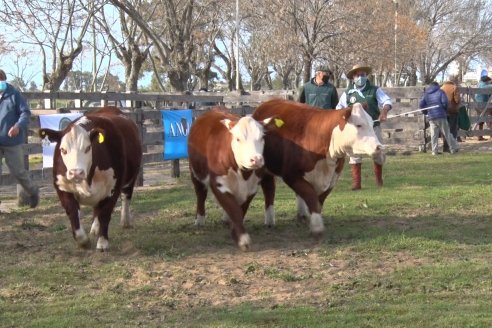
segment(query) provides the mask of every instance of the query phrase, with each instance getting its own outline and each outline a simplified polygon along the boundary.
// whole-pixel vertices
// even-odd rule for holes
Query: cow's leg
[[[126,194],[122,193],[121,200],[121,214],[120,223],[123,228],[131,228],[132,226],[131,222],[130,207],[130,200]]]
[[[242,212],[244,213],[243,218],[243,223],[246,219],[246,217],[245,217],[250,204],[255,195],[255,194],[251,195],[247,198],[247,199],[241,206]]]
[[[234,196],[227,192],[223,193],[213,186],[212,189],[217,201],[221,206],[230,218],[231,226],[231,233],[232,237],[237,243],[241,250],[245,251],[249,249],[251,244],[251,240],[249,234],[247,233],[243,223],[244,213],[241,207],[237,202]]]
[[[319,195],[318,199],[321,206],[321,210],[326,199],[329,195],[333,189],[331,188],[328,189]]]
[[[195,225],[200,226],[205,224],[206,213],[205,212],[205,203],[207,196],[208,191],[208,187],[199,180],[192,174],[191,176],[195,191],[197,200],[196,208],[196,212]]]
[[[325,191],[320,194],[319,194],[318,198],[320,205],[320,211],[322,211],[324,203],[326,199],[330,194],[336,185],[342,173],[345,161],[345,158],[341,158],[337,160],[336,165],[333,169],[333,174],[330,174],[331,178],[329,186]]]
[[[132,220],[130,210],[130,204],[132,197],[136,177],[134,180],[123,188],[122,187],[121,203],[122,201],[121,208],[121,214],[120,223],[123,228],[131,228],[132,226]]]
[[[319,202],[318,197],[314,189],[311,184],[310,184],[305,180],[301,178],[290,181],[285,181],[294,191],[305,203],[308,209],[309,213],[310,230],[314,234],[321,234],[324,230],[324,226],[323,219],[321,215],[321,206]]]
[[[302,198],[298,195],[296,194],[297,215],[297,220],[303,222],[304,222],[310,218],[310,215],[309,210],[306,204]]]
[[[86,249],[90,248],[90,241],[88,236],[83,228],[80,223],[80,207],[78,203],[74,198],[73,194],[60,191],[57,191],[62,206],[63,206],[70,221],[72,230],[73,237],[79,246]]]
[[[274,204],[275,192],[276,188],[274,176],[269,174],[265,174],[261,181],[261,187],[264,195],[265,205],[265,215],[264,224],[270,227],[275,225],[275,213]]]
[[[112,213],[120,193],[115,193],[110,197],[105,199],[98,203],[94,210],[94,219],[99,221],[98,238],[96,248],[101,251],[107,251],[109,248],[109,238],[108,234],[109,230],[109,225],[111,218]]]

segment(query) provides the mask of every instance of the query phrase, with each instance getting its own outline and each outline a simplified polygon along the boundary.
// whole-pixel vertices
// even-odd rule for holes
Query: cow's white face
[[[344,153],[350,156],[359,155],[367,155],[377,159],[384,158],[383,150],[384,148],[378,139],[373,128],[373,121],[369,114],[364,110],[361,104],[357,103],[352,106],[352,112],[347,122],[343,128],[337,127],[334,129],[331,140],[330,151],[331,157],[338,157],[339,153]]]
[[[264,129],[263,125],[248,115],[247,117],[242,117],[235,125],[229,120],[222,120],[223,124],[227,127],[232,135],[231,147],[236,161],[239,167],[245,169],[254,169],[261,168],[264,164],[263,152],[264,146]],[[263,124],[267,124],[271,119],[264,120]]]
[[[78,183],[86,179],[90,168],[92,164],[92,150],[90,137],[90,133],[76,123],[63,137],[60,142],[60,152],[64,163],[67,169],[66,178],[71,181]],[[87,119],[83,118],[78,122],[84,123],[82,121]]]

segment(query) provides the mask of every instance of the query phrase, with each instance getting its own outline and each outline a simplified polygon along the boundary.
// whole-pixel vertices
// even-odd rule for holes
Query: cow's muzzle
[[[384,164],[386,159],[386,155],[384,151],[384,146],[381,145],[376,147],[376,150],[372,156],[373,160],[376,164],[382,165]]]
[[[77,168],[75,169],[70,169],[67,174],[67,178],[71,181],[75,182],[76,183],[80,182],[86,178],[86,175],[85,170]]]
[[[264,166],[264,159],[262,155],[257,154],[257,155],[252,156],[250,160],[250,165],[252,169],[256,169],[260,168]]]

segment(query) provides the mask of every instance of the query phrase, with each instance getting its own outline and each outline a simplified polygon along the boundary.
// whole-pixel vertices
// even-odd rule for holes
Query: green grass
[[[253,242],[253,250],[244,254],[238,250],[221,220],[222,212],[212,200],[207,201],[207,223],[202,229],[194,226],[195,199],[187,173],[172,187],[136,191],[132,206],[136,228],[125,231],[118,226],[119,211],[115,212],[110,229],[110,253],[78,249],[73,241],[65,214],[54,197],[44,198],[37,209],[19,209],[0,215],[0,327],[364,327],[490,327],[492,322],[492,177],[490,153],[460,153],[433,157],[428,154],[388,157],[384,170],[385,184],[382,189],[376,189],[370,161],[363,163],[363,189],[357,193],[350,190],[350,171],[347,166],[334,192],[328,197],[323,210],[326,228],[323,238],[317,240],[310,236],[307,226],[295,220],[294,193],[279,182],[276,202],[277,225],[270,229],[263,226],[263,198],[260,191],[251,205],[246,226]],[[89,230],[90,212],[84,209],[84,224]]]

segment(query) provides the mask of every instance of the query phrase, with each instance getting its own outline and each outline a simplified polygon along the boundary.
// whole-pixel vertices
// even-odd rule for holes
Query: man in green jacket
[[[371,67],[358,64],[353,66],[351,70],[346,75],[350,82],[346,91],[341,95],[340,100],[336,108],[338,109],[350,107],[357,102],[363,104],[366,111],[372,118],[375,121],[373,127],[376,135],[381,143],[383,143],[380,122],[386,121],[388,112],[392,107],[391,99],[387,96],[381,88],[371,84],[368,78],[372,71]],[[362,157],[350,157],[350,162],[352,169],[352,190],[361,190],[361,169]],[[376,183],[378,187],[382,187],[383,183],[382,172],[382,168],[384,161],[384,156],[374,162],[374,171],[376,179]]]
[[[327,66],[321,65],[316,68],[315,77],[308,82],[304,84],[300,91],[298,102],[304,103],[324,109],[334,109],[338,102],[338,96],[336,88],[329,82],[329,79],[332,74],[331,70]]]

